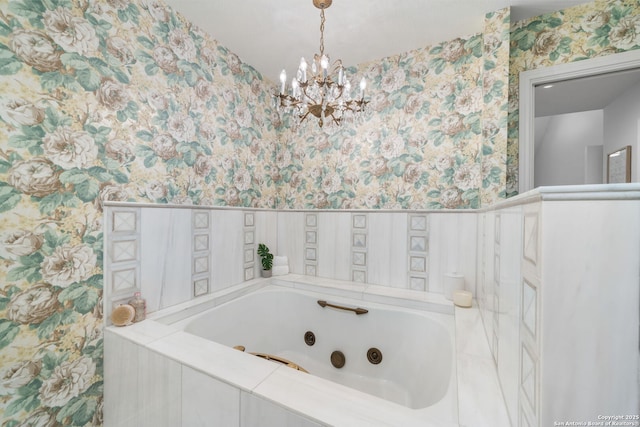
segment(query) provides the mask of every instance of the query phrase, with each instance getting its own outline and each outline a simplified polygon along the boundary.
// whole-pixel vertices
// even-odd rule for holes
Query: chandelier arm
[[[307,87],[302,87],[301,85],[302,92],[306,99],[310,100],[311,102],[315,104],[319,104],[318,102],[307,93]],[[301,102],[299,101],[298,101],[299,103]]]

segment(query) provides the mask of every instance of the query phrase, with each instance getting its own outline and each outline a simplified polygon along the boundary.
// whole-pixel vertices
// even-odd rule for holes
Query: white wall
[[[603,145],[603,124],[604,116],[602,110],[589,111],[536,118],[536,135],[535,168],[534,174],[535,186],[584,184],[585,150],[587,146]],[[539,135],[539,129],[544,129],[544,133]]]
[[[604,149],[605,155],[613,152],[628,145],[632,146],[632,182],[640,182],[640,172],[638,166],[640,163],[640,145],[638,142],[638,129],[640,125],[640,83],[631,88],[604,109]],[[606,171],[606,158],[605,156],[604,170]]]

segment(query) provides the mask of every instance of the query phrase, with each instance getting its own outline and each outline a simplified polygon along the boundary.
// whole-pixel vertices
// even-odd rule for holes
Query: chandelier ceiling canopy
[[[331,64],[329,56],[324,53],[324,41],[325,9],[331,6],[333,0],[313,0],[314,6],[320,10],[320,53],[314,55],[313,60],[308,63],[303,56],[296,74],[291,81],[290,87],[288,89],[286,71],[283,69],[280,75],[280,91],[277,96],[279,108],[285,112],[295,114],[302,124],[310,115],[318,119],[318,123],[321,128],[327,122],[339,125],[348,120],[353,119],[356,114],[363,112],[367,102],[364,98],[366,82],[363,77],[359,84],[359,90],[352,95],[352,88],[340,59],[335,61]]]

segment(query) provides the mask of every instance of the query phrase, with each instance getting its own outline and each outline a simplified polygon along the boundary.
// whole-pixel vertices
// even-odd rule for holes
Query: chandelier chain
[[[325,19],[324,8],[322,8],[321,11],[321,16],[320,35],[321,33],[320,42],[320,56],[322,57],[324,54],[324,35]]]

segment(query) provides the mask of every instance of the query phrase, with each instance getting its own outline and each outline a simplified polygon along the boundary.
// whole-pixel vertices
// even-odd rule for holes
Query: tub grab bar
[[[363,308],[355,308],[337,305],[331,304],[326,301],[322,300],[318,300],[317,303],[322,307],[330,307],[342,310],[355,312],[356,315],[364,314],[368,313],[368,310]]]

